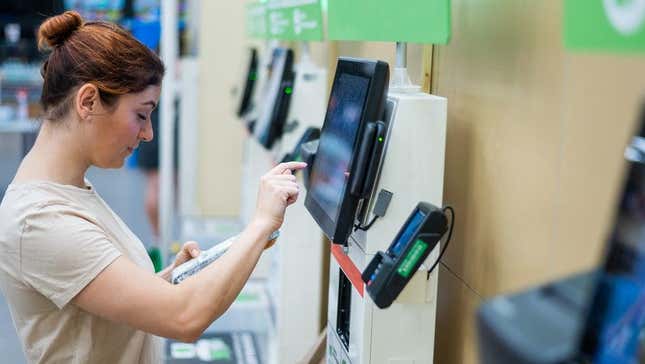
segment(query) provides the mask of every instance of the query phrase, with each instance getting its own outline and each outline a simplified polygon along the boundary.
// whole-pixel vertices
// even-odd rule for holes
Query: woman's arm
[[[295,201],[298,195],[298,187],[289,170],[305,168],[306,164],[292,162],[279,165],[262,177],[255,216],[252,221],[240,235],[225,255],[197,274],[188,278],[179,285],[173,285],[160,277],[150,273],[139,267],[124,257],[118,258],[103,271],[74,298],[72,302],[87,312],[160,336],[186,341],[195,341],[206,328],[228,308],[237,296],[253,270],[263,250],[269,235],[281,225],[286,207]]]
[[[110,320],[124,323],[141,330],[160,336],[186,341],[195,341],[207,327],[227,309],[239,293],[258,260],[263,249],[261,242],[265,242],[271,230],[251,224],[240,236],[226,254],[198,274],[187,279],[179,285],[173,285],[158,276],[151,274],[124,257],[120,257],[111,264],[78,294],[72,302],[84,310]]]

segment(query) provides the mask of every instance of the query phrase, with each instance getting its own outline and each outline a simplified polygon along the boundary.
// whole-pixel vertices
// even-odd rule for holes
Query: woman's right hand
[[[279,229],[283,222],[286,208],[297,200],[299,192],[299,186],[293,173],[291,172],[305,168],[308,164],[301,162],[287,162],[279,164],[261,177],[257,200],[256,209],[253,220],[267,230],[269,234],[274,231]]]

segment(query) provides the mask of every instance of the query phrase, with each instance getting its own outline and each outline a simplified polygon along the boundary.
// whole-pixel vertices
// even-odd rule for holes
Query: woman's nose
[[[154,136],[152,125],[150,118],[148,118],[148,120],[144,127],[140,132],[140,139],[144,141],[145,142],[149,142],[153,140]]]

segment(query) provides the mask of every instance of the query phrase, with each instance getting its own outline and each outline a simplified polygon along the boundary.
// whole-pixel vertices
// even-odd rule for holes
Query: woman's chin
[[[94,166],[99,168],[106,169],[118,169],[123,167],[125,163],[125,159],[118,159],[120,160],[109,161],[105,161],[94,164]]]
[[[125,164],[125,159],[121,159],[117,161],[114,165],[115,166],[109,167],[112,168],[122,168]]]

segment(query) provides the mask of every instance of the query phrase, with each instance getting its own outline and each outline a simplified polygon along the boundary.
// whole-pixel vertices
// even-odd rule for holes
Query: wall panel
[[[238,217],[240,210],[243,130],[235,114],[236,106],[231,91],[242,79],[243,67],[240,62],[246,49],[247,42],[244,27],[244,2],[200,1],[202,18],[199,35],[199,72],[200,76],[199,89],[199,128],[198,201],[203,215],[230,217]]]
[[[434,47],[432,92],[448,98],[449,109],[445,194],[445,202],[455,206],[458,218],[454,239],[444,261],[462,286],[450,281],[442,271],[439,289],[439,312],[449,314],[460,334],[447,330],[448,323],[439,321],[437,337],[436,356],[440,363],[475,363],[475,358],[469,353],[476,352],[476,338],[467,328],[474,325],[473,310],[466,291],[485,298],[501,293],[514,291],[593,267],[601,255],[623,172],[622,151],[635,125],[638,110],[645,91],[645,57],[573,54],[564,50],[561,39],[562,1],[481,1],[453,0],[453,36],[450,45]]]

